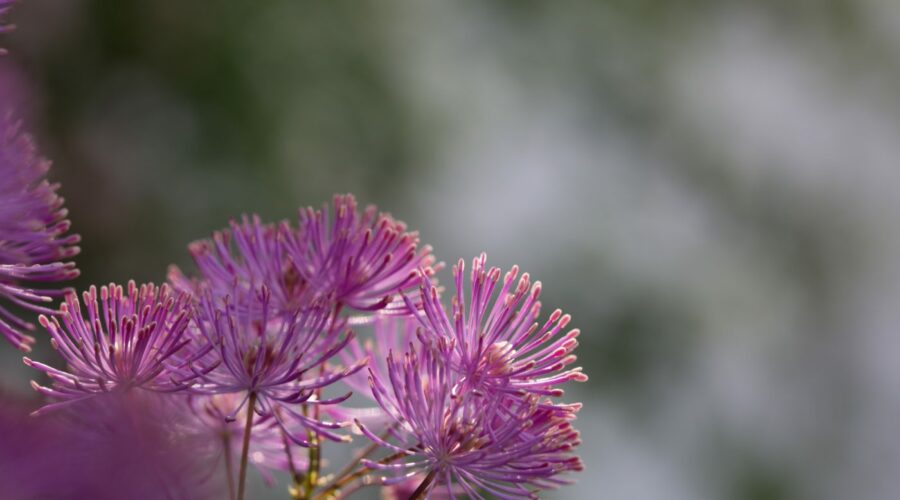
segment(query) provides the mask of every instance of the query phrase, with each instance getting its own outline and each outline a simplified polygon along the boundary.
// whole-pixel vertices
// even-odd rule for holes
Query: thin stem
[[[322,445],[323,443],[316,432],[308,428],[307,433],[309,444],[307,473],[305,478],[304,499],[312,499],[315,491],[319,484],[320,476]],[[331,314],[329,329],[329,333],[333,332],[337,324],[337,319],[343,306],[342,302],[338,302],[335,306]],[[316,404],[312,404],[313,419],[318,421],[320,416],[318,400],[321,401],[322,390],[320,388],[315,391]],[[307,404],[302,404],[302,411],[304,416],[308,416],[309,409]],[[319,377],[323,376],[325,369],[325,362],[319,366]]]
[[[422,482],[414,492],[410,498],[410,500],[417,500],[425,497],[425,495],[434,479],[436,476],[437,469],[432,469],[428,474]]]
[[[313,431],[307,428],[307,439],[309,443],[307,471],[305,478],[303,489],[303,494],[302,498],[307,499],[312,498],[313,493],[318,483],[319,475],[320,441],[317,434]],[[302,407],[302,412],[304,416],[308,416],[308,406],[304,403]]]
[[[302,491],[301,493],[303,479],[301,475],[294,465],[294,461],[286,431],[282,428],[280,431],[284,447],[288,462],[289,470],[292,480],[292,485],[289,489],[292,498],[297,499],[301,498]],[[276,407],[276,412],[279,410]]]
[[[229,500],[234,500],[235,498],[233,460],[229,433],[223,433],[222,438],[223,438],[224,454],[226,472],[226,476],[228,484]]]
[[[345,477],[353,472],[362,459],[366,458],[379,448],[379,444],[373,441],[365,448],[358,453],[356,457],[335,475],[334,479],[327,484],[324,488],[325,491],[332,490],[336,484],[343,481]],[[385,432],[380,436],[382,440],[387,440],[396,424],[391,424]]]
[[[318,483],[320,464],[320,448],[321,444],[317,434],[313,431],[308,431],[308,438],[310,445],[308,455],[309,464],[306,478],[305,498],[310,498]]]
[[[249,400],[247,404],[247,416],[243,436],[242,449],[239,474],[238,500],[244,500],[244,495],[246,483],[246,475],[250,438],[251,434],[253,417],[257,396],[256,392],[251,392],[249,396]]]

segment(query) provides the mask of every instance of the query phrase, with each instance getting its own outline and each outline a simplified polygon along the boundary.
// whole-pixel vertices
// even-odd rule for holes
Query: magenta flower
[[[394,444],[377,436],[361,424],[360,429],[368,438],[394,453],[391,457],[377,461],[367,460],[363,462],[367,467],[389,474],[381,479],[384,485],[398,484],[424,472],[425,476],[413,496],[417,498],[442,485],[450,497],[454,497],[454,485],[471,498],[483,498],[481,491],[503,498],[533,498],[535,490],[566,483],[558,474],[582,469],[579,459],[570,453],[579,444],[578,433],[570,426],[579,405],[555,406],[537,404],[537,397],[489,399],[472,392],[453,395],[459,376],[452,370],[443,350],[425,345],[417,353],[414,349],[397,362],[392,355],[387,359],[388,379],[386,383],[370,376],[373,393],[381,406],[397,424],[395,437],[400,443]],[[496,406],[495,411],[484,411],[488,405]]]
[[[164,425],[170,422],[171,414],[159,411],[156,402],[145,401],[144,397],[153,394],[142,390],[141,394],[131,391],[125,399],[114,393],[100,396],[83,405],[77,405],[77,418],[57,418],[72,412],[37,419],[27,417],[32,401],[11,399],[7,396],[0,396],[0,480],[3,484],[2,499],[7,500],[46,499],[137,500],[185,500],[222,499],[221,489],[199,482],[196,473],[200,468],[196,455],[188,442],[171,438]]]
[[[576,347],[579,330],[574,329],[562,334],[571,317],[556,309],[543,324],[538,323],[541,304],[538,299],[541,291],[541,282],[531,283],[527,272],[516,282],[519,267],[515,266],[505,275],[500,292],[494,293],[500,277],[500,268],[485,269],[486,254],[474,259],[470,280],[470,297],[466,299],[464,280],[464,263],[461,259],[453,269],[456,291],[449,315],[440,302],[437,289],[425,275],[421,283],[421,298],[424,304],[423,311],[417,315],[427,336],[442,340],[452,353],[448,358],[454,368],[462,377],[457,391],[473,390],[478,392],[510,395],[527,394],[559,397],[564,392],[556,386],[569,381],[585,382],[588,378],[579,368],[565,369],[577,359],[572,352]],[[407,299],[411,310],[415,306]]]
[[[39,157],[34,144],[29,136],[20,132],[18,124],[5,121],[0,132],[0,335],[22,350],[29,351],[34,338],[24,332],[34,329],[33,324],[16,316],[3,301],[26,310],[43,314],[54,314],[53,310],[46,305],[64,294],[65,290],[53,287],[45,288],[45,284],[66,281],[79,275],[74,263],[65,261],[78,254],[79,235],[66,235],[70,227],[63,201],[57,194],[58,185],[48,183],[45,177],[50,165],[48,161]]]
[[[271,224],[263,224],[257,215],[245,216],[239,221],[231,221],[229,228],[213,233],[212,238],[196,241],[189,245],[189,251],[200,273],[200,281],[188,279],[175,265],[170,267],[169,280],[176,289],[198,295],[202,285],[206,292],[220,298],[233,293],[236,287],[242,294],[266,285],[272,298],[272,307],[278,313],[290,314],[308,305],[311,301],[305,284],[296,272],[287,257],[280,242],[276,227]]]
[[[196,292],[200,283],[205,283],[211,294],[221,297],[231,293],[234,287],[249,290],[265,285],[269,288],[275,312],[289,314],[314,302],[336,304],[364,311],[381,310],[405,312],[406,306],[396,294],[416,286],[418,272],[433,273],[433,257],[429,246],[417,251],[418,237],[416,233],[406,232],[406,226],[371,206],[362,214],[358,213],[355,199],[350,195],[337,195],[334,199],[334,221],[330,224],[327,206],[319,211],[308,208],[299,210],[299,227],[294,230],[286,220],[277,228],[271,224],[263,224],[258,216],[244,216],[240,222],[232,221],[229,228],[214,233],[211,239],[200,240],[191,244],[189,249],[200,273],[200,281],[188,279],[175,265],[170,268],[169,281],[178,289]]]
[[[141,389],[164,392],[179,390],[184,386],[175,379],[173,372],[182,361],[176,354],[189,342],[184,334],[191,317],[190,298],[183,294],[175,297],[168,286],[157,287],[152,284],[138,286],[133,282],[129,282],[126,295],[121,286],[113,284],[100,288],[99,303],[97,289],[94,285],[83,296],[87,313],[86,318],[75,293],[68,294],[60,309],[60,318],[41,316],[40,323],[49,332],[53,346],[67,362],[68,370],[61,370],[24,357],[25,364],[46,373],[53,382],[51,388],[32,383],[36,390],[58,401],[43,407],[42,412],[102,393]]]
[[[384,213],[377,213],[377,208],[370,205],[361,215],[358,211],[355,197],[348,195],[334,195],[332,214],[325,205],[320,211],[309,208],[299,210],[298,229],[292,229],[285,221],[280,227],[287,251],[301,280],[315,291],[317,297],[362,311],[385,309],[402,311],[406,308],[400,300],[393,300],[392,296],[415,286],[419,273],[431,274],[434,261],[429,245],[417,250],[419,240],[417,232],[407,232],[405,224]]]
[[[287,431],[291,429],[284,417],[298,421],[305,427],[333,440],[342,441],[346,438],[334,433],[343,424],[321,421],[298,411],[300,404],[321,405],[336,404],[346,399],[349,395],[329,400],[321,400],[318,395],[325,387],[363,368],[365,359],[349,367],[331,367],[326,363],[352,340],[352,332],[343,330],[340,323],[332,320],[330,310],[315,304],[290,316],[279,315],[273,306],[269,289],[263,288],[245,293],[236,289],[232,295],[219,299],[209,293],[203,294],[195,324],[204,343],[206,368],[192,362],[188,376],[197,376],[194,391],[205,393],[244,393],[243,401],[234,411],[239,411],[248,400],[258,415],[275,417]],[[305,434],[291,433],[291,438],[300,445],[308,445]],[[209,369],[210,363],[218,363],[214,368]]]

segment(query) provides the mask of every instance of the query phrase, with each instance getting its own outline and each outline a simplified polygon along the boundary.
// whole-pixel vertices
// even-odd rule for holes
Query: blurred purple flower
[[[536,396],[504,399],[493,403],[500,406],[500,411],[484,412],[485,398],[471,392],[454,395],[452,388],[458,384],[458,375],[450,367],[444,350],[428,345],[405,354],[402,361],[396,361],[392,355],[387,359],[388,383],[383,383],[373,376],[369,377],[373,393],[381,406],[397,424],[393,435],[401,444],[392,444],[358,423],[368,439],[395,453],[386,459],[362,461],[368,467],[389,474],[381,480],[384,485],[398,484],[424,472],[425,476],[413,496],[425,495],[441,484],[452,498],[454,484],[472,498],[483,498],[480,490],[502,498],[534,498],[534,488],[543,489],[566,483],[558,474],[581,470],[581,462],[570,451],[579,444],[578,433],[570,426],[580,405],[538,405]]]
[[[9,58],[0,58],[0,104],[0,109],[8,116],[14,117],[24,123],[33,123],[37,104],[40,96],[38,86],[26,71]]]
[[[561,334],[571,319],[557,308],[541,326],[537,321],[540,314],[540,282],[531,283],[528,273],[523,274],[513,288],[519,270],[516,265],[506,274],[501,288],[495,298],[495,289],[500,277],[500,268],[486,269],[486,254],[473,259],[473,268],[470,275],[470,297],[466,300],[464,278],[464,263],[461,259],[453,269],[456,292],[448,315],[441,303],[437,289],[426,276],[422,278],[420,294],[424,304],[423,311],[417,314],[424,328],[424,335],[442,340],[452,353],[448,357],[454,370],[463,375],[455,392],[477,391],[481,393],[515,395],[561,396],[563,392],[557,385],[570,381],[585,382],[587,378],[580,368],[564,369],[577,359],[572,352],[576,347],[579,330],[575,329]]]
[[[195,391],[203,393],[245,393],[244,397],[236,412],[252,397],[256,400],[253,408],[258,415],[275,417],[286,431],[292,427],[285,421],[285,417],[298,421],[305,427],[331,439],[341,441],[346,439],[334,433],[343,424],[322,421],[298,412],[295,407],[304,404],[321,405],[336,404],[346,399],[349,395],[330,400],[321,400],[317,395],[322,389],[362,368],[365,360],[348,367],[329,367],[326,362],[346,346],[353,336],[351,331],[344,332],[341,323],[333,320],[329,309],[315,304],[288,317],[277,313],[267,286],[257,290],[243,292],[236,289],[232,295],[219,299],[211,293],[203,293],[195,323],[208,354],[204,359],[207,363],[205,367],[192,363],[186,376],[197,376]],[[309,444],[302,433],[290,432],[292,440],[304,446]],[[232,413],[228,419],[236,418],[236,413]]]
[[[327,204],[320,211],[309,207],[299,211],[298,229],[292,229],[286,221],[281,224],[281,232],[288,253],[302,282],[313,290],[317,297],[361,311],[370,311],[383,309],[405,311],[402,301],[392,299],[392,295],[414,287],[419,273],[432,274],[434,261],[430,246],[417,250],[419,241],[418,232],[406,232],[406,225],[387,214],[377,212],[376,206],[370,205],[362,214],[358,213],[356,199],[350,194],[333,196],[333,213],[329,214]]]
[[[64,261],[78,254],[79,235],[66,235],[70,227],[63,201],[57,194],[58,185],[50,183],[44,178],[51,164],[39,156],[31,137],[20,132],[19,125],[6,120],[2,124],[0,135],[0,299],[5,299],[9,305],[0,304],[0,334],[20,349],[28,351],[35,338],[23,332],[33,329],[33,324],[18,317],[11,306],[43,314],[55,313],[45,305],[65,293],[63,289],[34,287],[39,284],[67,281],[79,275],[74,263]]]
[[[180,425],[176,435],[192,443],[194,458],[205,457],[211,468],[210,475],[217,469],[220,462],[230,462],[229,475],[237,470],[241,451],[244,416],[247,410],[246,405],[239,409],[243,400],[238,394],[216,394],[212,395],[193,395],[183,396],[187,411],[184,418],[179,419]],[[276,481],[271,471],[292,471],[303,470],[306,466],[305,456],[298,454],[292,454],[285,433],[272,416],[255,419],[252,425],[252,439],[248,453],[249,462],[257,468],[269,485]],[[229,476],[228,480],[233,486],[234,478]]]
[[[28,416],[29,406],[20,401],[0,397],[0,481],[3,500],[26,500],[43,499],[66,500],[90,499],[95,500],[119,500],[125,498],[137,500],[194,500],[222,498],[210,485],[198,483],[195,474],[198,468],[188,442],[172,439],[160,423],[167,422],[171,415],[153,410],[158,406],[138,398],[121,398],[111,393],[92,400],[93,404],[85,408],[80,406],[79,418],[94,427],[86,428],[62,413],[36,419]]]
[[[184,294],[175,297],[168,286],[157,287],[152,284],[138,286],[133,282],[129,282],[126,296],[122,287],[114,284],[101,287],[99,303],[97,289],[94,285],[83,296],[87,313],[85,317],[76,294],[69,294],[60,309],[60,318],[41,316],[40,321],[51,335],[51,343],[67,362],[68,369],[63,371],[24,357],[25,364],[46,373],[54,382],[50,388],[33,383],[33,387],[41,393],[59,401],[43,407],[41,412],[107,392],[120,392],[135,388],[164,392],[183,389],[170,372],[181,359],[175,356],[189,342],[184,333],[191,319],[190,297]]]

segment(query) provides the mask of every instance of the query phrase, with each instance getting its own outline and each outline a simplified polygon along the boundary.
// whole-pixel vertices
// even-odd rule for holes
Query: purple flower
[[[63,262],[79,253],[79,235],[66,235],[70,227],[63,201],[57,194],[58,185],[48,183],[45,177],[50,165],[48,161],[39,157],[33,142],[29,136],[20,132],[18,124],[5,121],[0,132],[0,335],[22,350],[29,351],[34,339],[23,331],[33,330],[33,325],[15,315],[9,305],[44,314],[55,313],[45,305],[66,292],[57,288],[43,288],[44,284],[70,280],[79,274],[73,262]]]
[[[390,474],[381,481],[386,485],[401,483],[414,476],[425,473],[425,477],[415,493],[425,495],[441,484],[452,498],[455,485],[472,498],[482,498],[481,491],[503,498],[532,498],[534,488],[547,488],[567,482],[556,475],[582,469],[579,459],[570,453],[579,444],[578,433],[570,426],[580,405],[539,405],[536,396],[517,398],[489,399],[472,392],[453,394],[460,376],[452,370],[444,351],[434,346],[422,346],[418,351],[412,350],[399,361],[390,356],[387,361],[388,376],[386,383],[370,376],[373,393],[381,406],[397,424],[393,437],[400,443],[394,444],[377,436],[361,424],[360,429],[368,438],[395,453],[386,459],[364,461],[365,466]],[[495,411],[484,411],[487,405],[496,405]]]
[[[416,233],[406,232],[406,226],[371,206],[362,214],[358,213],[355,199],[350,195],[336,195],[334,199],[334,222],[330,223],[328,207],[318,211],[308,208],[299,210],[299,227],[295,229],[285,220],[277,228],[271,224],[263,224],[258,216],[243,216],[240,221],[231,221],[229,228],[214,233],[211,239],[198,240],[188,247],[199,271],[201,280],[190,280],[175,266],[170,267],[169,280],[177,289],[197,293],[202,282],[214,296],[225,297],[236,287],[245,291],[264,285],[269,288],[275,313],[288,315],[313,303],[327,303],[367,311],[376,310],[405,311],[406,305],[395,294],[414,287],[419,272],[432,273],[433,257],[429,246],[417,251],[418,237]]]
[[[301,280],[315,291],[317,297],[362,311],[369,311],[383,309],[404,311],[403,302],[391,297],[416,285],[419,273],[431,274],[434,261],[429,245],[417,250],[419,239],[417,232],[407,232],[405,224],[384,213],[378,213],[375,206],[370,205],[362,214],[358,213],[356,199],[350,194],[333,196],[333,213],[329,214],[327,205],[318,211],[310,207],[300,210],[298,227],[295,231],[285,221],[280,227],[288,255],[291,259]]]
[[[352,338],[352,332],[344,332],[340,322],[331,318],[331,310],[316,304],[288,316],[276,313],[268,287],[243,293],[236,288],[233,294],[220,299],[209,293],[203,293],[195,323],[204,346],[206,366],[191,363],[189,376],[197,376],[194,391],[205,393],[246,393],[237,411],[249,400],[254,401],[253,408],[258,415],[275,417],[286,430],[291,430],[284,417],[298,421],[305,427],[331,439],[341,441],[346,439],[334,433],[343,424],[322,421],[297,411],[300,404],[319,405],[337,404],[350,395],[324,401],[318,396],[323,388],[363,368],[365,359],[347,368],[328,366],[327,361],[343,349]],[[310,444],[298,433],[291,433],[292,440],[304,446]]]
[[[121,286],[113,284],[101,287],[98,301],[97,288],[93,286],[83,294],[87,316],[85,316],[76,294],[69,293],[60,309],[60,318],[41,316],[40,323],[49,332],[53,346],[67,362],[68,370],[60,370],[24,357],[25,364],[46,373],[54,382],[50,388],[33,383],[33,387],[41,393],[59,401],[43,407],[41,412],[107,392],[121,392],[136,388],[164,392],[177,390],[184,387],[174,379],[171,371],[181,361],[177,354],[189,342],[184,334],[191,318],[190,298],[183,294],[175,297],[168,286],[157,287],[152,284],[137,286],[133,281],[128,284],[127,295]]]
[[[165,393],[146,391],[129,391],[100,394],[78,405],[71,405],[38,421],[59,423],[86,443],[120,441],[129,445],[131,453],[144,453],[149,459],[172,461],[179,466],[166,474],[166,479],[186,480],[193,494],[176,498],[224,498],[226,483],[223,477],[230,477],[232,488],[241,452],[243,423],[226,418],[241,404],[241,398],[233,394],[199,395],[186,392]],[[259,418],[253,424],[253,439],[250,444],[248,462],[254,465],[268,483],[274,483],[273,470],[290,470],[287,460],[286,441],[279,425],[271,418]],[[301,470],[305,465],[304,456],[293,454],[294,470]],[[159,485],[154,492],[161,497],[169,497]],[[246,415],[246,405],[239,413]]]
[[[119,394],[112,393],[93,398],[89,404],[70,407],[78,410],[76,421],[64,412],[41,418],[28,418],[29,403],[0,395],[0,479],[3,485],[2,498],[6,500],[48,499],[137,500],[157,500],[161,498],[181,500],[221,499],[222,495],[209,485],[200,483],[196,474],[200,465],[188,442],[172,439],[162,423],[168,423],[173,415],[160,411],[156,400],[149,401],[142,397],[153,393],[128,393],[126,399]],[[87,429],[82,423],[93,426]]]
[[[306,284],[301,280],[285,254],[275,226],[271,224],[263,224],[257,215],[245,216],[239,221],[231,221],[229,228],[214,232],[211,239],[198,240],[189,245],[189,251],[200,273],[201,281],[188,279],[175,265],[170,267],[169,280],[176,289],[198,295],[202,286],[206,293],[222,298],[233,293],[236,287],[242,294],[266,285],[272,298],[272,308],[278,313],[290,314],[308,305],[311,301]]]
[[[451,352],[448,358],[454,368],[462,377],[456,390],[507,395],[533,394],[540,396],[560,396],[564,393],[557,385],[570,381],[584,382],[588,378],[579,368],[565,369],[577,359],[572,352],[577,345],[578,329],[562,333],[571,318],[556,309],[543,324],[538,323],[541,304],[538,299],[541,291],[541,282],[531,283],[527,272],[516,282],[518,267],[514,266],[505,276],[499,292],[495,290],[500,278],[500,268],[485,269],[486,254],[474,259],[469,281],[471,287],[467,301],[464,280],[464,263],[461,259],[454,268],[455,291],[449,315],[442,306],[436,286],[424,275],[421,284],[421,299],[425,306],[418,316],[424,328],[424,335],[441,340]],[[411,310],[416,307],[407,299]]]

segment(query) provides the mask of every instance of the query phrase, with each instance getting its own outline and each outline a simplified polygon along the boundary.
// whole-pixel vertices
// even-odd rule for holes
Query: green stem
[[[318,483],[320,464],[320,444],[317,433],[309,431],[308,437],[310,444],[308,458],[309,456],[309,463],[308,472],[306,476],[305,498],[308,499],[312,497],[312,494]]]
[[[257,396],[256,392],[251,392],[249,396],[249,400],[247,404],[247,416],[243,436],[242,449],[239,474],[238,496],[238,500],[244,500],[244,495],[246,484],[246,475],[250,438],[251,434],[253,417]]]
[[[302,498],[306,500],[311,499],[315,489],[318,484],[320,464],[320,444],[317,433],[307,428],[307,439],[309,443],[307,471],[302,490]],[[304,416],[308,416],[309,409],[307,404],[302,404],[302,412]]]
[[[289,471],[292,479],[292,484],[289,490],[292,499],[300,499],[302,495],[302,491],[303,479],[301,475],[294,465],[293,455],[291,452],[289,439],[285,430],[282,427],[281,432],[282,440],[287,458],[289,467]],[[278,410],[276,407],[276,413]]]
[[[228,484],[229,500],[234,500],[235,498],[233,460],[229,433],[223,433],[224,458],[225,460],[226,476]]]

